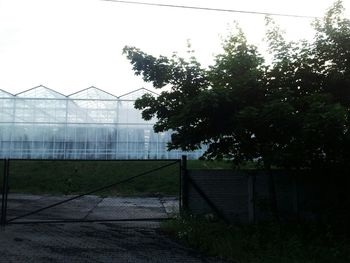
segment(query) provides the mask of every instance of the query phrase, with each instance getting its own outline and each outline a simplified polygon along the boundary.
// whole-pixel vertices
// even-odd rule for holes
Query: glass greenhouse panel
[[[147,121],[143,120],[140,112],[134,108],[135,99],[150,91],[143,88],[118,97],[97,88],[91,87],[67,96],[43,86],[40,86],[14,95],[0,89],[0,158],[43,159],[166,159],[180,158],[182,154],[187,154],[191,158],[199,158],[204,150],[187,153],[179,151],[167,151],[167,144],[170,139],[171,132],[155,133],[153,129],[154,119]]]

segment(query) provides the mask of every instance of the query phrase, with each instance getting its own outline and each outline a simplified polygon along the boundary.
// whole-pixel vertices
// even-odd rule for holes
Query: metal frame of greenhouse
[[[143,120],[140,111],[134,108],[134,101],[144,94],[153,92],[143,88],[128,93],[118,97],[95,87],[88,88],[67,96],[43,86],[39,86],[14,95],[0,89],[0,158],[33,159],[159,159],[173,159],[185,154],[192,160],[202,156],[203,150],[185,153],[177,150],[167,151],[166,147],[172,132],[155,133],[152,129],[156,119],[148,121]]]

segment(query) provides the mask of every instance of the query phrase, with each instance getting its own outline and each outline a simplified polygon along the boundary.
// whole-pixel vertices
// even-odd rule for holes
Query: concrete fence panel
[[[306,219],[321,219],[340,212],[347,210],[343,207],[350,206],[349,190],[350,188],[350,178],[343,175],[322,174],[322,172],[273,170],[269,172],[258,170],[244,170],[240,171],[226,170],[188,170],[186,175],[190,178],[187,188],[188,208],[191,213],[199,215],[213,214],[217,214],[232,222],[254,222],[271,219],[276,211],[280,220],[285,220],[301,218]],[[275,198],[272,198],[271,192],[274,192]]]

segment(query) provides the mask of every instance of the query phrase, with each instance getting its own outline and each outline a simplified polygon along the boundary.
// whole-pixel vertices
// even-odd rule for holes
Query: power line
[[[241,13],[246,14],[263,15],[278,16],[289,17],[300,18],[315,19],[320,17],[289,14],[278,13],[260,12],[254,11],[236,10],[232,9],[212,8],[206,7],[190,6],[180,5],[162,4],[156,3],[142,2],[134,1],[114,0],[101,0],[104,1],[126,4],[145,5],[150,6],[165,7],[176,8],[191,9],[198,10],[211,11],[222,12]]]

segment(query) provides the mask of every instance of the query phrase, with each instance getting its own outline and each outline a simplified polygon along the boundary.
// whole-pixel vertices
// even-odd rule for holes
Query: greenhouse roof
[[[74,93],[68,96],[69,97],[75,99],[94,99],[107,100],[111,99],[113,100],[117,99],[117,97],[105,91],[92,86],[93,87],[90,87]]]
[[[31,98],[37,99],[38,98],[59,99],[63,99],[70,98],[74,100],[76,99],[89,100],[114,100],[118,99],[133,100],[147,93],[152,93],[150,94],[158,95],[158,94],[150,90],[144,88],[140,88],[122,95],[121,96],[117,96],[98,88],[92,86],[88,88],[78,91],[69,95],[65,95],[52,89],[46,87],[42,85],[23,91],[14,95],[4,90],[0,89],[0,98],[12,97]]]
[[[159,95],[158,94],[154,92],[144,88],[140,88],[140,89],[135,90],[127,93],[120,96],[118,97],[122,99],[134,100],[138,98],[147,93],[151,93],[155,95]]]
[[[14,95],[1,89],[0,90],[0,97],[13,97]]]
[[[26,98],[66,98],[66,96],[58,92],[41,85],[39,86],[38,86],[16,94],[16,96]]]
[[[135,123],[144,124],[145,122],[142,118],[140,112],[134,108],[133,101],[147,93],[157,94],[144,88],[138,89],[118,97],[112,94],[93,86],[74,93],[68,96],[41,85],[14,95],[6,91],[0,89],[0,107],[2,110],[0,118],[0,122],[6,122],[14,120],[21,123],[47,123],[61,123],[65,122],[74,123],[88,123],[92,124],[101,123],[107,124],[114,123]],[[16,110],[12,110],[15,106]]]

